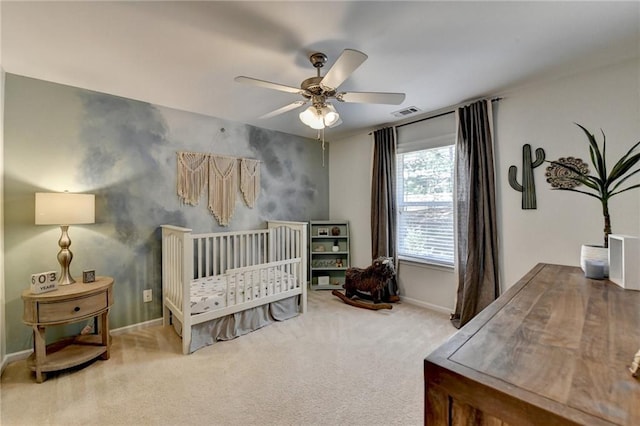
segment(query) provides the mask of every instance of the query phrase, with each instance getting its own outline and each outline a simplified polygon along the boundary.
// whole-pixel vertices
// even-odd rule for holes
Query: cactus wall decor
[[[522,209],[537,209],[536,201],[535,184],[533,169],[541,165],[545,159],[545,151],[541,148],[537,148],[535,151],[535,161],[532,160],[531,151],[531,146],[528,144],[523,145],[522,176],[522,185],[518,184],[517,179],[517,167],[513,165],[509,167],[508,179],[509,183],[513,189],[522,193]]]

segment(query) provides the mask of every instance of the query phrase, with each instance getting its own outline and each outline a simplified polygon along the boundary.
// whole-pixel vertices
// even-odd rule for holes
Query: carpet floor
[[[45,383],[36,384],[34,374],[28,369],[24,360],[11,363],[6,367],[0,382],[0,424],[5,425],[386,425],[423,425],[423,360],[429,353],[455,333],[446,315],[404,303],[396,303],[392,310],[370,311],[348,306],[327,291],[310,291],[308,299],[308,312],[295,318],[268,326],[231,341],[219,342],[186,356],[181,354],[180,340],[172,328],[157,326],[113,336],[111,358],[106,361],[97,360],[82,367],[48,374]]]

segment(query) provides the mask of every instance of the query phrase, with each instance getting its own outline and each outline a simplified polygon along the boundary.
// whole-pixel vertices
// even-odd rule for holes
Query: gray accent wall
[[[28,287],[31,273],[60,269],[56,258],[60,229],[56,226],[35,226],[34,221],[34,192],[75,192],[96,194],[96,224],[70,226],[71,249],[74,255],[70,270],[76,278],[86,269],[95,269],[96,274],[115,277],[115,302],[110,314],[110,326],[115,329],[161,317],[161,265],[160,224],[172,224],[191,228],[196,232],[228,231],[262,228],[267,220],[305,221],[329,217],[329,167],[322,167],[322,146],[314,140],[114,96],[10,74],[6,74],[5,93],[4,150],[5,282],[7,354],[32,348],[31,330],[22,323],[22,291]],[[220,227],[207,208],[207,195],[203,193],[199,206],[182,205],[176,195],[177,151],[202,152],[261,160],[261,192],[255,209],[247,208],[238,190],[235,213],[228,227]],[[153,289],[153,303],[142,303],[142,289]],[[81,325],[59,329],[51,335],[74,333]]]

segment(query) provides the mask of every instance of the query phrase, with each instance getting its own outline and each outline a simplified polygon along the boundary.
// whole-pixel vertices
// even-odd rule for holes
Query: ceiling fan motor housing
[[[328,88],[320,85],[324,77],[317,76],[319,77],[311,77],[304,80],[301,84],[301,88],[303,91],[303,96],[308,99],[314,96],[319,96],[330,97],[335,95],[335,89]]]
[[[308,99],[312,99],[313,103],[323,105],[327,98],[335,95],[335,89],[320,85],[323,79],[323,78],[320,74],[320,68],[322,68],[327,61],[327,57],[324,53],[316,52],[308,56],[311,63],[317,70],[317,76],[305,79],[301,84],[301,88],[303,91],[303,96]]]
[[[309,59],[312,64],[315,68],[319,68],[323,67],[327,60],[327,56],[323,53],[319,52],[317,52],[310,55]]]

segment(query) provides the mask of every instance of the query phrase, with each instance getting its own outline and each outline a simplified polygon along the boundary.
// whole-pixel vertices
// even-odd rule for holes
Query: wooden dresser
[[[632,377],[628,368],[640,346],[640,292],[625,290],[610,282],[586,279],[580,268],[546,264],[539,264],[497,300],[466,325],[446,343],[429,355],[424,362],[425,390],[425,424],[430,425],[612,425],[640,425],[640,381]]]
[[[56,291],[38,294],[32,294],[29,288],[22,293],[24,305],[23,322],[32,327],[34,335],[34,351],[28,360],[28,367],[36,373],[36,380],[39,384],[44,380],[46,372],[64,369],[79,365],[95,358],[110,359],[110,342],[108,312],[113,303],[113,277],[96,277],[95,282],[89,283],[78,282],[68,285],[60,285]],[[45,331],[47,327],[73,323],[89,319],[94,317],[99,317],[99,334],[88,334],[65,339],[46,345]]]

